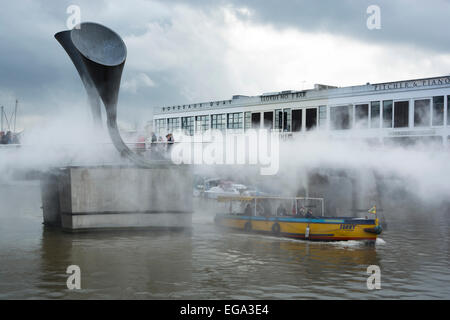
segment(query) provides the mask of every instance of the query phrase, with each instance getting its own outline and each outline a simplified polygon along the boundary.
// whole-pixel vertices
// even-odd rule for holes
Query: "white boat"
[[[226,187],[222,186],[216,186],[211,188],[203,193],[205,198],[214,199],[216,199],[221,196],[233,196],[231,195],[239,196],[240,192],[236,188],[232,187]]]

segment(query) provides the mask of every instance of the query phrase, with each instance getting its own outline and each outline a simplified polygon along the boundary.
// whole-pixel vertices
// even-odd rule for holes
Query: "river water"
[[[347,242],[317,243],[224,231],[213,226],[213,216],[207,213],[194,213],[192,230],[184,232],[140,231],[83,233],[73,234],[43,227],[39,185],[35,182],[19,182],[0,186],[0,299],[233,299],[450,299],[450,231],[450,221],[448,213],[443,212],[408,215],[396,215],[393,209],[388,216],[388,229],[383,233],[375,246],[366,246],[354,241]],[[81,290],[68,290],[66,268],[70,265],[78,265],[81,269]],[[378,265],[381,270],[381,290],[367,290],[368,265]]]

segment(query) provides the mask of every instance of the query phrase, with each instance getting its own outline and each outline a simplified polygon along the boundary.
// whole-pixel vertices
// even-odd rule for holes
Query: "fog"
[[[419,144],[404,146],[395,144],[383,143],[381,138],[368,141],[361,138],[363,130],[341,130],[340,137],[331,138],[326,132],[317,130],[296,138],[280,141],[279,147],[268,150],[271,157],[279,157],[278,171],[273,175],[261,175],[258,165],[193,165],[193,171],[198,175],[208,177],[217,177],[255,186],[274,195],[324,197],[326,202],[326,213],[331,214],[352,214],[351,210],[363,211],[375,204],[379,207],[401,208],[416,207],[418,203],[425,207],[436,208],[448,204],[450,167],[448,166],[450,154],[443,145]],[[93,129],[91,117],[75,108],[73,112],[65,112],[48,119],[42,126],[29,128],[23,136],[20,147],[2,146],[0,150],[0,178],[2,182],[27,178],[27,173],[34,171],[43,171],[56,167],[72,165],[113,165],[130,164],[126,159],[122,159],[111,143],[105,126],[100,129]],[[181,137],[176,136],[176,142],[184,141]]]
[[[257,165],[246,165],[196,166],[196,172],[200,175],[229,179],[235,182],[258,186],[259,189],[274,195],[322,197],[326,200],[326,214],[348,215],[363,214],[375,204],[382,211],[395,211],[407,214],[411,211],[430,214],[437,211],[444,212],[448,206],[450,166],[448,166],[450,155],[446,147],[441,144],[419,143],[407,146],[383,140],[379,138],[367,140],[361,138],[365,131],[351,130],[343,130],[340,137],[331,138],[327,132],[313,131],[306,135],[280,142],[279,149],[270,149],[271,157],[279,156],[279,171],[274,175],[261,175]]]
[[[29,171],[44,171],[54,167],[64,166],[117,164],[126,163],[119,155],[113,146],[107,132],[105,123],[103,128],[94,128],[92,118],[86,111],[87,106],[74,106],[72,111],[64,111],[55,113],[53,117],[47,117],[45,121],[26,129],[20,136],[20,146],[10,145],[0,145],[0,180],[4,182],[13,178],[17,173],[21,177]]]
[[[412,183],[407,187],[419,197],[426,193],[433,192],[434,196],[446,200],[450,191],[450,183],[444,178],[450,175],[449,159],[450,155],[442,149],[423,144],[418,144],[413,147],[370,144],[361,140],[351,138],[344,140],[332,139],[319,135],[312,135],[299,141],[286,143],[282,147],[280,153],[284,163],[292,170],[296,167],[305,168],[327,168],[339,170],[357,171],[372,170],[384,178],[406,179]]]

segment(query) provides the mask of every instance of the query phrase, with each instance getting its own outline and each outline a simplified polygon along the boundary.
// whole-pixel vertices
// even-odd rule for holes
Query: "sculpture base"
[[[66,231],[82,231],[84,230],[115,229],[119,228],[128,229],[146,228],[151,229],[179,229],[190,228],[192,221],[192,214],[188,213],[125,213],[103,214],[99,213],[97,214],[77,215],[63,214],[61,218],[62,222],[61,227]]]
[[[149,169],[130,167],[107,166],[97,167],[70,167],[54,170],[47,174],[41,181],[41,191],[43,206],[44,224],[59,227],[65,230],[73,231],[124,228],[190,228],[192,220],[192,176],[188,167],[168,165]]]

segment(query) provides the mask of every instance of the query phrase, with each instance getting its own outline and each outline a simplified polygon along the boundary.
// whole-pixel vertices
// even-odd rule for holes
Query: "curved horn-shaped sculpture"
[[[114,145],[121,155],[126,157],[139,166],[148,167],[154,165],[142,157],[132,152],[123,141],[120,135],[117,125],[117,104],[121,78],[127,52],[125,44],[119,35],[110,29],[102,25],[96,23],[86,22],[78,25],[70,31],[59,32],[55,36],[64,48],[71,58],[76,67],[85,86],[90,100],[100,97],[105,107],[107,118],[107,125],[110,137]],[[96,90],[94,94],[91,90]]]
[[[55,34],[55,38],[61,45],[69,56],[75,66],[82,81],[88,96],[89,103],[91,108],[94,124],[96,127],[100,127],[102,122],[101,113],[101,105],[100,98],[94,85],[82,60],[81,56],[78,51],[74,46],[71,40],[71,31],[63,31]]]

